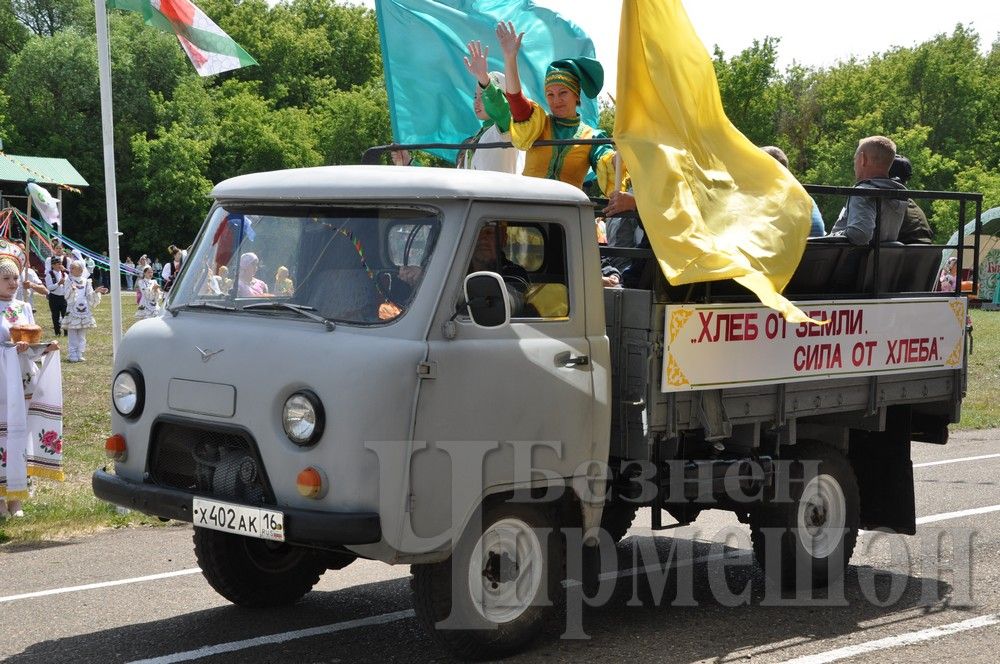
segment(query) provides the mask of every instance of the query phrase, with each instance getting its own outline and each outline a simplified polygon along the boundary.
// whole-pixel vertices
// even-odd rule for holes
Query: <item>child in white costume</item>
[[[67,301],[67,314],[63,320],[63,326],[68,332],[68,362],[79,362],[85,360],[84,354],[86,350],[86,330],[97,326],[92,310],[100,303],[102,293],[106,293],[108,289],[101,287],[95,290],[92,286],[91,279],[85,277],[85,262],[76,259],[71,265],[66,297]]]
[[[54,342],[43,348],[32,348],[25,340],[11,344],[11,328],[18,325],[35,324],[31,305],[14,297],[20,281],[24,258],[23,252],[5,239],[0,239],[0,341],[5,343],[0,349],[0,419],[4,420],[3,434],[0,438],[0,520],[8,515],[23,516],[21,501],[27,497],[27,478],[31,461],[28,447],[32,447],[26,421],[39,370],[35,360],[47,353],[58,350],[58,344]],[[45,444],[52,442],[46,437]],[[59,443],[61,459],[61,439]]]
[[[153,278],[153,268],[147,265],[143,270],[141,279],[136,283],[137,300],[138,308],[135,315],[135,319],[143,319],[155,317],[159,315],[158,299],[159,291],[159,286]]]

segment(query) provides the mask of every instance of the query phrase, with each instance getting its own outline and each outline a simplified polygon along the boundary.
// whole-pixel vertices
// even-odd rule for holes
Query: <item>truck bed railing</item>
[[[943,253],[949,250],[956,251],[958,262],[954,296],[961,296],[965,262],[965,220],[969,203],[975,206],[975,230],[973,248],[972,293],[978,293],[979,275],[975,268],[979,263],[983,197],[982,193],[903,190],[888,190],[818,185],[803,185],[811,195],[832,196],[861,196],[880,199],[953,200],[959,202],[958,239],[956,244],[930,245],[907,245],[873,242],[868,246],[854,247],[841,238],[811,238],[803,258],[806,270],[798,271],[786,290],[786,295],[799,300],[863,297],[877,299],[890,294],[894,297],[917,297],[943,294],[935,289]],[[687,294],[683,299],[709,302],[727,302],[752,300],[752,295],[732,280],[715,282],[705,282],[682,287]],[[370,147],[362,156],[362,164],[379,164],[384,154],[397,150],[463,150],[473,146],[468,143],[436,143],[392,144]],[[848,279],[835,280],[825,289],[808,288],[819,283],[815,276],[806,274],[813,257],[809,253],[824,254],[823,263],[832,276],[840,273],[841,277],[859,276],[852,285]],[[601,247],[601,257],[656,259],[651,250]],[[541,140],[534,142],[538,146],[583,145],[614,145],[612,138]],[[513,147],[510,142],[475,143],[475,149],[499,149]],[[881,205],[876,210],[874,237],[881,237]],[[608,199],[592,198],[597,216]],[[933,279],[925,279],[926,273],[933,273]],[[828,245],[820,249],[811,249],[818,245]],[[673,295],[680,296],[682,292],[674,290]],[[915,285],[925,288],[908,288]]]
[[[370,147],[362,155],[362,165],[374,165],[380,163],[380,158],[387,153],[399,150],[463,150],[473,148],[477,150],[484,149],[501,149],[514,147],[511,142],[482,142],[473,144],[469,143],[438,143],[392,144]],[[562,139],[540,140],[533,142],[537,146],[586,145],[613,145],[614,141],[609,138],[598,138],[596,139]]]
[[[964,251],[966,242],[964,218],[969,202],[975,205],[976,231],[973,244],[974,264],[978,265],[983,195],[978,193],[901,190],[877,190],[864,188],[804,185],[808,192],[821,195],[854,196],[860,195],[882,199],[955,200],[959,202],[959,235],[957,244],[919,244],[903,245],[897,242],[873,242],[868,245],[854,246],[844,237],[810,238],[798,269],[785,290],[785,295],[794,300],[868,298],[877,299],[887,296],[909,298],[944,295],[936,286],[944,252],[952,250],[957,253],[959,275],[963,274]],[[698,283],[681,286],[671,286],[662,281],[666,292],[672,301],[718,302],[723,303],[755,300],[753,294],[732,280]],[[656,260],[650,248],[630,248],[601,246],[601,257]],[[874,237],[880,236],[881,210],[877,207]],[[972,291],[977,293],[979,276],[974,269]],[[962,296],[960,277],[951,294]],[[645,286],[652,290],[656,277]]]

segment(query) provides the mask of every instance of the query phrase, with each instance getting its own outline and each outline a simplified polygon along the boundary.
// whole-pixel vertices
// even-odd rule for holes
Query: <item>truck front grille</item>
[[[160,485],[247,504],[276,504],[254,442],[248,435],[229,431],[223,431],[170,422],[159,422],[154,427],[149,457],[149,469],[151,480]]]

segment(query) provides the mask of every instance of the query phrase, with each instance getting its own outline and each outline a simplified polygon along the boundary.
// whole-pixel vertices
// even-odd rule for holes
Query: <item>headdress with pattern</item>
[[[23,268],[25,259],[24,252],[17,246],[8,240],[0,237],[0,274],[12,273],[19,276]]]

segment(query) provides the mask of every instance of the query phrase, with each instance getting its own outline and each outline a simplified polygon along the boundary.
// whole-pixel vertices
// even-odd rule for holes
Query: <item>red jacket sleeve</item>
[[[510,106],[511,115],[514,122],[523,122],[529,119],[532,113],[532,107],[529,101],[522,92],[513,95],[505,92],[507,98]]]

